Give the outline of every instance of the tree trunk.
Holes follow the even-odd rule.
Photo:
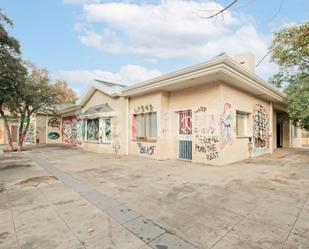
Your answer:
[[[21,115],[20,125],[19,130],[18,149],[18,151],[22,151],[23,149],[23,145],[24,139],[27,133],[30,123],[30,115],[29,117],[25,115]],[[24,128],[24,120],[26,116],[27,120],[27,121],[25,129]]]
[[[12,139],[11,133],[8,122],[7,118],[1,106],[0,108],[0,113],[2,118],[3,118],[7,133],[7,138],[8,144],[12,152],[13,151],[14,151]]]

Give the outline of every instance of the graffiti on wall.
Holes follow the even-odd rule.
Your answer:
[[[164,112],[163,115],[162,130],[162,134],[164,137],[167,133],[168,135],[169,128],[170,116],[169,112]]]
[[[153,112],[153,106],[150,104],[146,105],[143,105],[139,106],[136,108],[134,108],[135,115],[136,114],[140,114],[144,113]]]
[[[4,142],[4,127],[3,122],[4,121],[0,120],[0,144],[3,144]]]
[[[200,107],[194,111],[194,132],[195,140],[194,149],[194,153],[200,153],[205,155],[207,160],[213,160],[219,157],[219,153],[218,150],[217,145],[219,141],[219,138],[217,134],[217,128],[218,121],[216,115],[207,113],[207,107]]]
[[[49,118],[48,125],[50,127],[56,128],[60,129],[60,124],[61,124],[60,120],[57,119],[59,118],[51,118],[50,120]]]
[[[217,148],[217,144],[219,141],[218,137],[216,136],[211,136],[207,137],[198,137],[197,139],[198,143],[195,143],[195,153],[202,153],[206,155],[207,160],[211,160],[215,159],[219,157],[219,153]]]
[[[54,141],[58,140],[61,136],[60,137],[60,132],[61,122],[59,118],[53,117],[48,120],[48,138],[53,141]]]
[[[224,106],[224,110],[220,117],[220,149],[223,149],[225,146],[230,145],[232,144],[234,139],[235,123],[235,113],[232,112],[231,104],[229,103],[225,103]]]
[[[259,104],[258,103],[255,107],[254,111],[253,120],[253,143],[255,148],[264,148],[268,147],[268,120],[267,115],[263,106]]]
[[[83,136],[82,133],[82,121],[79,117],[73,116],[71,117],[65,118],[63,119],[63,123],[62,130],[64,144],[65,143],[73,145],[81,145]]]
[[[145,154],[151,156],[154,154],[155,150],[155,146],[153,145],[149,146],[145,146],[139,142],[137,144],[140,151],[140,154]]]
[[[27,116],[24,120],[24,124],[23,133],[25,133],[24,142],[24,143],[29,144],[35,144],[36,142],[36,121],[35,117],[32,117],[30,120],[29,126],[27,131],[26,132],[26,127],[28,120]]]
[[[120,143],[120,125],[119,127],[118,119],[115,119],[113,126],[113,130],[112,134],[113,140],[113,149],[116,155],[117,155],[119,151],[121,146]]]

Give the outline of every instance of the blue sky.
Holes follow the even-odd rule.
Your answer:
[[[71,87],[80,95],[92,78],[98,78],[128,84],[139,82],[180,68],[204,61],[215,55],[225,51],[232,56],[240,52],[249,50],[255,54],[257,62],[266,52],[270,42],[272,33],[287,25],[302,22],[309,19],[309,7],[308,0],[274,0],[270,1],[250,0],[240,0],[224,15],[210,20],[203,18],[231,2],[231,0],[203,1],[199,0],[193,1],[172,0],[152,1],[136,1],[64,0],[0,0],[0,6],[14,22],[14,27],[10,32],[20,41],[24,59],[31,61],[41,67],[47,67],[53,78],[60,78],[68,81]],[[276,71],[276,66],[266,59],[256,70],[257,74],[266,79]]]

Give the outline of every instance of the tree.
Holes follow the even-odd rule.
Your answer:
[[[75,104],[75,103],[77,99],[76,93],[70,88],[68,86],[67,82],[62,80],[56,80],[54,87],[60,91],[62,93],[58,96],[60,104],[61,103],[68,103]]]
[[[13,150],[12,138],[7,118],[5,111],[8,103],[12,102],[13,96],[16,90],[20,88],[26,74],[26,70],[23,66],[21,62],[20,53],[20,49],[18,41],[14,37],[10,36],[6,29],[6,28],[14,26],[12,22],[0,9],[0,115],[4,121],[7,133],[9,147]]]
[[[23,149],[23,145],[24,139],[27,133],[31,120],[31,116],[39,111],[46,112],[51,113],[49,112],[55,113],[55,105],[59,103],[59,99],[58,96],[63,94],[62,90],[58,89],[51,85],[47,69],[41,69],[29,62],[25,62],[28,72],[24,83],[23,88],[16,89],[16,93],[14,101],[10,103],[9,110],[14,113],[15,112],[17,113],[20,119],[19,125],[18,146],[19,151]]]
[[[272,53],[272,61],[276,62],[279,66],[279,72],[271,78],[271,83],[278,87],[284,88],[287,95],[288,103],[288,115],[294,125],[298,125],[307,129],[309,129],[309,22],[306,23],[285,28],[279,32],[276,33],[271,45],[270,50]]]

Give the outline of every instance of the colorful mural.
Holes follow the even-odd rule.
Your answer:
[[[68,117],[63,119],[62,132],[63,138],[63,142],[67,144],[76,145],[81,145],[83,140],[83,134],[82,130],[83,124],[82,120],[78,117],[76,116],[71,116],[73,117]]]
[[[257,155],[265,153],[269,150],[269,124],[267,115],[265,110],[263,106],[257,103],[254,109],[253,122],[253,155]]]
[[[61,135],[61,119],[56,117],[53,117],[48,120],[48,139],[52,142],[60,142]]]
[[[232,112],[231,104],[229,103],[225,103],[224,106],[224,110],[220,117],[220,149],[223,149],[225,146],[230,145],[232,144],[234,140],[235,128],[235,113]]]
[[[31,116],[29,126],[27,132],[26,132],[26,127],[28,120],[27,116],[24,120],[24,126],[23,133],[26,133],[24,139],[24,143],[29,144],[35,144],[36,142],[36,118]]]

